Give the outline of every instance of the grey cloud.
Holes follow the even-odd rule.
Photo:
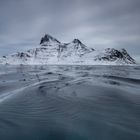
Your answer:
[[[46,33],[50,34],[58,39],[63,42],[67,42],[72,40],[74,38],[78,38],[82,40],[87,46],[94,47],[98,49],[107,47],[126,48],[132,54],[138,58],[138,55],[140,55],[140,25],[139,27],[140,19],[140,1],[138,0],[89,0],[11,0],[13,1],[5,0],[0,0],[0,54],[5,54],[13,51],[22,49],[23,50],[28,48],[35,47],[39,42],[41,37]]]

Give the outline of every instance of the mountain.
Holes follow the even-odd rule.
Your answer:
[[[110,61],[108,62],[115,62],[117,64],[136,64],[136,61],[129,55],[125,49],[117,50],[113,48],[108,48],[106,49],[101,53],[96,56],[95,60],[97,60],[106,62]]]
[[[85,45],[78,39],[74,39],[72,42],[68,43],[62,43],[53,37],[47,34],[43,37],[42,36],[39,46],[36,48],[31,49],[24,52],[20,52],[0,58],[0,64],[28,64],[32,65],[37,64],[84,64],[83,65],[87,64],[91,65],[98,64],[119,64],[117,65],[126,64],[136,64],[136,61],[129,55],[125,49],[118,50],[113,48],[108,48],[102,51],[98,51],[92,48],[89,48]]]

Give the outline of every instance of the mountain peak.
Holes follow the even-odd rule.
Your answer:
[[[124,54],[128,54],[127,53],[126,49],[122,48],[120,51]]]
[[[74,39],[72,42],[75,44],[82,44],[82,42],[78,39]]]
[[[50,45],[52,43],[54,43],[59,44],[60,42],[55,38],[47,34],[45,34],[45,36],[41,38],[40,44],[43,46]]]

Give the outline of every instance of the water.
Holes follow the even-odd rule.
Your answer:
[[[0,66],[0,140],[139,140],[140,138],[140,67],[138,66],[86,66]]]

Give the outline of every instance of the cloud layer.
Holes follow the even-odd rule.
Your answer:
[[[41,37],[46,33],[47,33],[55,37],[59,40],[63,42],[70,42],[74,38],[78,38],[84,42],[87,46],[92,47],[99,49],[108,47],[121,48],[126,48],[131,54],[139,59],[140,57],[140,0],[77,0],[11,0],[13,1],[5,0],[0,0],[0,54],[7,54],[15,51],[22,50],[29,48],[34,47],[39,43]]]

